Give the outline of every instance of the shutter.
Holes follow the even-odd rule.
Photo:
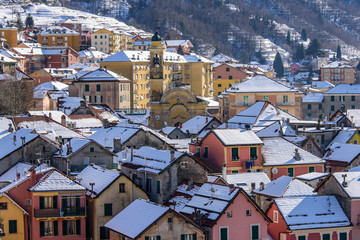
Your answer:
[[[65,209],[67,204],[67,200],[66,196],[63,196],[62,199],[62,209]]]
[[[161,236],[157,235],[159,236],[156,236],[156,240],[161,240]]]
[[[197,240],[197,233],[193,233],[195,234],[192,234],[192,240]]]
[[[63,227],[63,234],[64,236],[67,235],[67,221],[65,220],[63,220],[63,225],[62,223]]]
[[[40,205],[40,209],[44,209],[44,197],[40,197],[39,201]]]
[[[160,182],[158,179],[157,184],[157,194],[160,194]]]
[[[76,233],[77,235],[81,235],[81,220],[76,220]]]
[[[57,202],[58,196],[53,196],[53,208],[55,209],[59,208],[57,206]]]
[[[80,197],[76,197],[76,204],[75,209],[76,207],[76,213],[79,214],[80,214]]]
[[[58,236],[58,221],[55,221],[53,222],[54,226],[54,236]]]
[[[44,235],[45,227],[45,223],[42,221],[40,221],[40,237],[43,237]]]
[[[149,240],[149,237],[147,236],[146,235],[145,240]]]
[[[185,235],[183,234],[181,234],[181,240],[185,240]]]
[[[228,229],[226,228],[221,228],[220,231],[220,240],[228,240]]]
[[[252,239],[259,239],[259,226],[257,225],[253,225],[251,231],[252,229],[252,233],[251,236],[252,234]]]

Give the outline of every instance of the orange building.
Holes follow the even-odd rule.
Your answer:
[[[350,66],[352,65],[345,64],[341,62],[336,61],[324,66],[320,68],[320,74],[319,79],[322,81],[327,81],[331,83],[336,85],[345,83],[348,84],[353,84],[355,80],[355,72],[354,67]]]
[[[69,29],[65,27],[57,26],[52,26],[47,28],[38,34],[37,38],[38,42],[39,43],[43,46],[52,46],[69,47],[73,48],[75,51],[79,51],[79,33],[73,30]]]
[[[17,28],[11,27],[3,27],[5,28],[0,28],[0,38],[5,39],[10,48],[17,46],[17,36],[18,32]]]

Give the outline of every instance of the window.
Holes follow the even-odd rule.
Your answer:
[[[90,152],[94,152],[94,147],[90,147]]]
[[[104,227],[100,227],[100,239],[108,239],[110,238],[109,234],[109,230]]]
[[[322,234],[322,240],[330,240],[330,234],[328,233],[326,234]]]
[[[206,145],[204,148],[204,152],[203,156],[204,158],[208,158],[208,148]]]
[[[88,92],[89,92],[90,87],[88,87],[90,86],[86,84],[85,87],[85,91]]]
[[[7,210],[7,203],[5,202],[1,202],[0,205],[0,210]]]
[[[232,172],[231,170],[232,174],[237,174],[238,172],[238,170],[232,170]]]
[[[146,181],[146,191],[150,193],[152,192],[152,179],[151,178],[147,178]]]
[[[331,96],[331,100],[332,102],[335,101],[335,96]]]
[[[309,173],[311,173],[315,171],[314,167],[309,167]]]
[[[196,154],[195,155],[199,157],[200,157],[200,147],[197,147],[196,150]]]
[[[251,211],[252,210],[248,209],[246,211],[246,216],[251,216]]]
[[[278,212],[279,211],[275,210],[273,212],[273,219],[274,223],[278,223]]]
[[[168,223],[173,223],[173,218],[169,217],[168,219]]]
[[[145,240],[161,240],[161,236],[157,235],[159,236],[145,236]]]
[[[321,135],[321,144],[324,144],[325,142],[325,135]]]
[[[355,101],[355,96],[351,96],[351,101]]]
[[[345,232],[343,232],[339,234],[339,240],[347,240],[347,233]]]
[[[31,199],[25,199],[25,205],[26,207],[30,207],[31,205]]]
[[[322,104],[319,104],[319,110],[322,110]]]
[[[229,72],[230,70],[230,68],[226,68],[226,72]]]
[[[41,221],[40,224],[40,237],[47,236],[57,236],[58,234],[58,221]]]
[[[221,87],[223,86],[220,84],[218,84],[219,89]]]
[[[297,240],[306,240],[306,236],[301,235],[303,236],[299,236],[298,235]]]
[[[232,80],[233,78],[234,77],[230,75],[229,78],[229,80]]]
[[[289,177],[293,177],[294,175],[294,169],[292,168],[288,168],[288,175]]]
[[[57,196],[48,197],[44,197],[40,196],[39,201],[39,205],[40,209],[48,209],[55,208],[56,210],[57,206]]]
[[[345,99],[345,96],[339,96],[339,100],[340,102],[343,101],[344,103]]]
[[[283,103],[286,104],[288,103],[288,97],[289,96],[285,95],[283,97]]]
[[[119,186],[119,193],[124,193],[125,191],[125,183],[120,183]]]
[[[355,109],[355,105],[352,105],[351,108],[354,109]]]
[[[97,39],[97,37],[99,36],[95,35],[95,39]]]
[[[232,85],[233,84],[229,84],[229,89]]]
[[[335,106],[333,105],[331,105],[331,111],[335,111]]]
[[[244,96],[243,98],[244,104],[244,106],[248,106],[249,104],[248,100],[248,96]]]
[[[111,203],[109,204],[104,204],[104,216],[112,216],[112,204]]]
[[[259,239],[260,234],[259,231],[259,225],[251,225],[251,238],[252,240],[256,240]]]
[[[96,86],[96,91],[101,91],[101,86],[102,85],[98,84]]]
[[[264,95],[263,98],[264,101],[268,101],[269,100],[269,96],[268,95]]]
[[[10,235],[12,233],[17,233],[17,220],[9,220],[9,231]]]
[[[250,160],[256,160],[257,158],[257,147],[250,147]]]
[[[307,109],[310,110],[311,110],[312,105],[310,104],[308,104]]]
[[[161,192],[161,185],[159,180],[157,180],[157,194],[160,194]]]
[[[227,227],[224,227],[220,228],[219,235],[220,233],[220,240],[228,240],[228,229]]]
[[[358,140],[353,140],[353,144],[358,144]]]
[[[219,75],[217,78],[220,79],[223,77]]]
[[[232,211],[227,211],[227,218],[231,218],[232,216]]]
[[[239,148],[236,147],[232,148],[232,161],[238,161],[239,159],[239,154],[238,149]]]
[[[63,235],[81,235],[81,224],[80,220],[63,220]]]

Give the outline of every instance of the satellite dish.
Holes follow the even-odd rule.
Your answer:
[[[273,168],[271,169],[273,170],[271,170],[273,174],[277,174],[278,173],[278,169],[275,167]]]

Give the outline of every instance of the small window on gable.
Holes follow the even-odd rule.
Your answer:
[[[94,152],[94,147],[90,147],[90,152]]]
[[[124,193],[125,191],[125,183],[120,183],[119,186],[119,191],[120,193]]]
[[[252,210],[248,209],[246,211],[246,216],[251,216],[251,211]]]
[[[275,210],[273,212],[273,219],[274,223],[278,223],[278,212],[279,211]]]
[[[230,218],[232,217],[232,211],[227,211],[227,217]]]

